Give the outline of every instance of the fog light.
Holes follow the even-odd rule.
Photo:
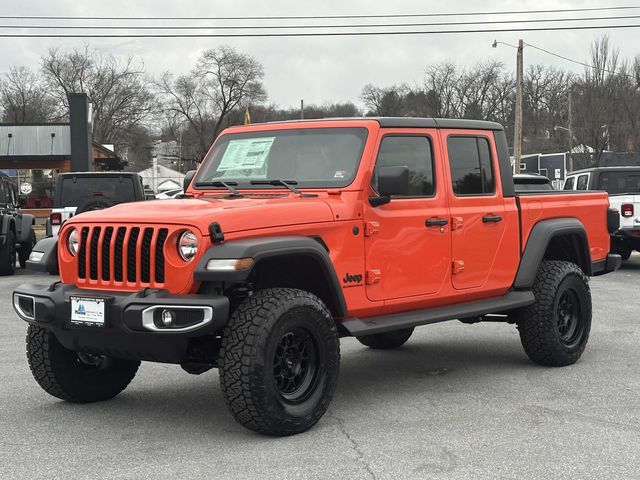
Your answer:
[[[163,325],[167,327],[171,326],[175,320],[175,314],[173,311],[169,310],[163,310],[161,314],[161,320]]]

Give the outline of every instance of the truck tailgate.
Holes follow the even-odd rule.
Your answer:
[[[640,194],[619,194],[617,195],[610,195],[609,199],[611,207],[619,211],[620,213],[620,228],[625,230],[638,229],[640,230]],[[632,205],[631,214],[627,216],[623,215],[622,205]]]
[[[609,206],[609,200],[607,192],[592,192],[556,191],[547,193],[518,194],[518,203],[520,211],[521,231],[521,248],[523,252],[530,233],[535,224],[543,220],[557,218],[576,218],[584,225],[587,236],[592,262],[605,259],[609,251],[610,245],[610,238],[607,229],[607,210]]]

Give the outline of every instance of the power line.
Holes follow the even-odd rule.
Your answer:
[[[563,18],[523,19],[450,22],[420,23],[365,24],[317,25],[304,24],[300,25],[268,25],[264,26],[254,25],[213,25],[209,26],[195,25],[166,25],[162,26],[152,25],[129,25],[125,26],[117,25],[0,25],[0,29],[27,29],[72,30],[85,29],[108,30],[204,30],[209,29],[232,30],[245,30],[302,29],[352,28],[374,28],[452,26],[469,25],[503,24],[520,23],[551,23],[577,21],[628,20],[640,18],[640,15],[628,15],[624,16],[579,17]]]
[[[447,34],[494,33],[552,31],[635,28],[639,28],[640,24],[627,24],[623,25],[588,25],[545,27],[508,28],[500,29],[475,29],[453,30],[407,31],[378,31],[356,32],[341,31],[333,32],[289,32],[267,33],[187,33],[165,34],[161,33],[103,34],[99,33],[91,34],[47,34],[0,33],[0,38],[255,38],[278,37],[327,37],[368,36],[393,36]]]
[[[635,76],[628,74],[594,66],[562,55],[558,54],[537,46],[533,45],[529,43],[525,43],[525,45],[561,59],[590,68],[594,70],[600,71],[617,75],[622,75],[627,76],[631,78],[635,78]]]
[[[417,17],[436,17],[459,16],[524,14],[580,12],[639,9],[639,6],[615,6],[613,7],[603,7],[560,9],[532,10],[501,11],[467,12],[426,13],[414,14],[410,13],[398,14],[342,15],[298,15],[276,16],[238,16],[200,17],[183,16],[181,17],[159,16],[104,17],[88,16],[62,16],[30,15],[1,15],[0,19],[28,19],[51,20],[167,20],[273,20],[300,19],[341,19],[364,18],[394,18]]]

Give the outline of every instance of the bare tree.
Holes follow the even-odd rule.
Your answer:
[[[184,129],[195,143],[194,158],[202,158],[210,145],[225,125],[229,122],[231,113],[248,105],[259,104],[267,98],[261,81],[264,75],[262,65],[250,56],[239,53],[226,45],[216,49],[208,50],[201,55],[193,71],[189,74],[176,77],[166,72],[157,83],[164,100],[164,109],[173,123],[182,120],[185,124]]]
[[[157,109],[157,102],[146,77],[143,65],[137,64],[131,56],[122,61],[111,55],[104,55],[87,47],[67,52],[52,49],[42,60],[42,71],[50,91],[57,99],[60,105],[68,106],[67,97],[69,93],[86,92],[92,104],[93,114],[93,134],[96,141],[123,146],[127,144],[128,133],[132,128],[140,125],[151,118]]]
[[[12,67],[0,80],[0,108],[2,121],[14,123],[29,123],[48,122],[56,117],[56,104],[55,99],[45,93],[45,89],[40,78],[36,74],[26,67]]]
[[[623,96],[624,86],[629,82],[627,63],[619,61],[619,50],[611,47],[606,35],[594,42],[590,49],[591,57],[590,61],[593,68],[587,67],[583,75],[576,84],[574,88],[577,97],[576,110],[577,116],[580,120],[575,129],[578,142],[592,149],[591,161],[594,166],[600,165],[604,151],[610,149],[612,136],[616,134],[620,122],[624,121],[622,114],[626,100]]]
[[[377,87],[371,84],[367,84],[363,89],[361,94],[361,98],[368,110],[368,114],[376,116],[404,116],[406,113],[406,97],[410,89],[405,84],[383,88]]]

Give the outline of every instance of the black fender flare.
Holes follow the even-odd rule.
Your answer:
[[[59,274],[58,255],[57,247],[58,245],[58,236],[53,237],[48,237],[38,241],[31,252],[40,252],[43,254],[40,260],[38,261],[27,260],[26,265],[26,269],[53,274]]]
[[[28,214],[20,214],[15,218],[17,230],[16,234],[18,243],[25,243],[31,241],[31,234],[33,225],[35,225],[35,219],[34,215]]]
[[[12,215],[2,214],[0,217],[0,247],[4,246],[6,240],[6,236],[11,228],[14,232],[16,231],[15,220]]]
[[[334,268],[325,245],[319,240],[311,237],[301,236],[275,236],[273,237],[260,237],[229,241],[211,246],[202,256],[196,268],[194,276],[197,281],[208,282],[224,282],[229,284],[240,283],[246,281],[255,267],[263,260],[268,258],[292,256],[307,256],[312,258],[320,268],[331,296],[332,305],[328,305],[334,315],[338,317],[346,317],[347,310],[345,300]],[[243,271],[217,272],[207,271],[206,266],[210,260],[219,259],[238,259],[241,258],[253,258],[255,263],[251,268]]]
[[[538,269],[552,239],[559,236],[570,235],[576,235],[579,239],[581,247],[578,253],[579,265],[587,275],[591,275],[591,259],[588,239],[584,225],[577,218],[567,217],[543,220],[535,224],[531,231],[526,244],[514,282],[514,288],[530,288],[534,283]]]

